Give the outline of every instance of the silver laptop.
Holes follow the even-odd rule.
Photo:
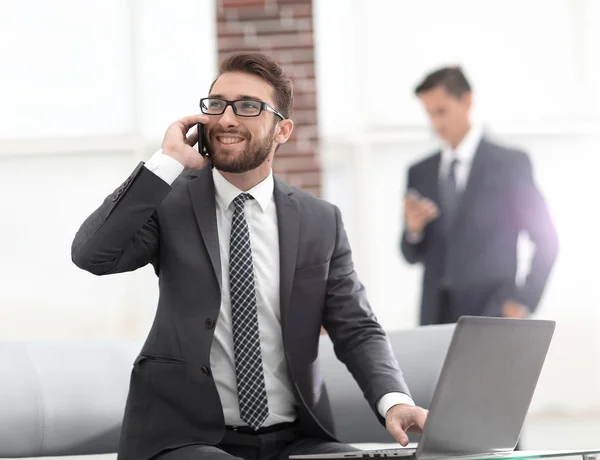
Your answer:
[[[427,421],[416,449],[399,448],[328,454],[292,455],[291,460],[341,459],[379,457],[410,457],[420,460],[465,457],[483,458],[509,454],[513,451],[517,443],[548,351],[555,327],[555,321],[462,316],[457,323],[432,400]]]

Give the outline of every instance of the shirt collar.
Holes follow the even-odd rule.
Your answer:
[[[219,205],[222,209],[227,210],[233,201],[239,194],[244,193],[224,178],[222,174],[214,167],[212,173],[215,186],[216,195],[216,199]],[[273,196],[274,186],[274,182],[273,175],[271,170],[266,178],[261,182],[246,192],[252,195],[258,203],[264,213],[267,209]]]
[[[445,144],[442,150],[442,158],[444,162],[450,162],[455,158],[462,163],[471,163],[483,136],[483,129],[481,125],[477,124],[473,124],[463,139],[454,151],[449,144]]]

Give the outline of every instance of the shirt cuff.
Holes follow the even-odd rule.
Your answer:
[[[404,393],[396,392],[391,392],[393,393],[388,393],[381,397],[377,404],[377,409],[381,416],[385,418],[388,410],[395,405],[401,404],[405,404],[415,406],[415,404],[411,397]]]
[[[413,244],[417,244],[421,242],[423,238],[423,233],[421,232],[411,232],[407,231],[405,237],[407,242]]]
[[[176,160],[167,155],[163,154],[162,149],[159,149],[144,165],[145,167],[163,180],[168,184],[171,185],[184,169],[184,166]]]

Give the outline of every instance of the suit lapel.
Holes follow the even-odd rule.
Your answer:
[[[216,210],[215,189],[212,177],[212,169],[209,167],[205,167],[198,171],[194,177],[188,184],[189,191],[193,209],[199,229],[210,258],[220,289],[222,288],[221,265],[216,216]]]
[[[292,196],[293,189],[276,178],[275,183],[274,195],[277,212],[279,235],[280,267],[280,305],[282,324],[285,324],[286,315],[289,305],[297,257],[299,238],[299,208],[297,200]]]
[[[426,174],[424,178],[423,191],[417,185],[417,189],[423,196],[432,200],[438,207],[440,206],[439,185],[439,173],[441,161],[441,153],[439,153],[431,159],[431,173]]]

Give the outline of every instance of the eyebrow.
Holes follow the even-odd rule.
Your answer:
[[[253,100],[257,101],[264,102],[261,98],[255,96],[247,95],[239,95],[235,100]],[[214,98],[219,98],[227,100],[227,98],[220,94],[210,94],[209,97]]]

